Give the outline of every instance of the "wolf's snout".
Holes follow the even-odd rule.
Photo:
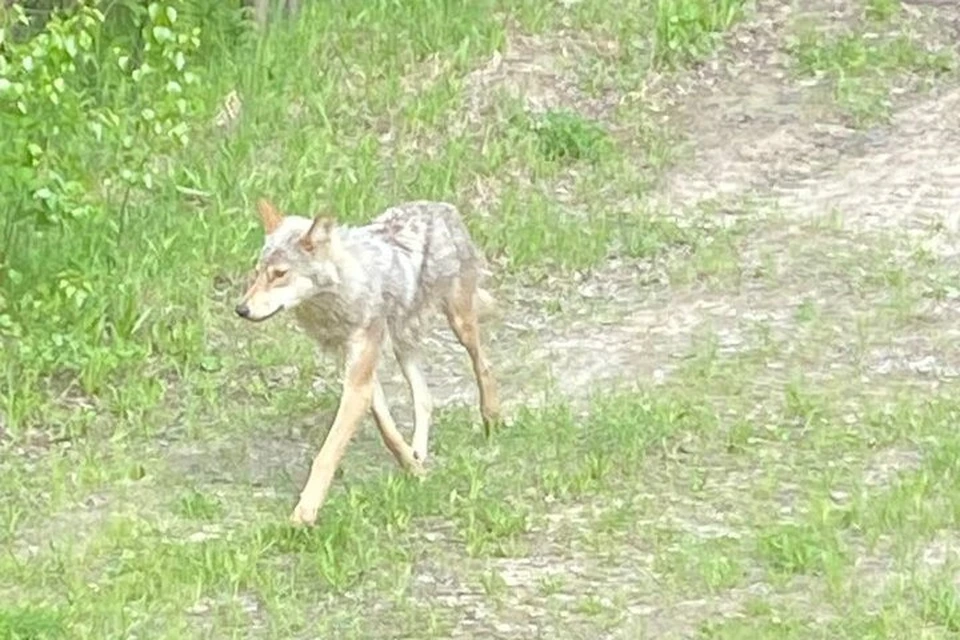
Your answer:
[[[236,306],[235,310],[236,314],[242,318],[248,318],[250,314],[250,309],[245,303],[241,303]]]

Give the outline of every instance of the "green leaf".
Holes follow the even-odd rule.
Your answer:
[[[158,25],[153,27],[152,32],[154,39],[158,42],[169,42],[174,40],[175,38],[172,30],[167,27]]]
[[[77,42],[75,37],[72,34],[65,39],[64,43],[64,47],[69,56],[72,58],[76,56],[78,52]]]

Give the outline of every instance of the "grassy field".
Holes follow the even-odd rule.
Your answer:
[[[420,1],[308,3],[304,15],[257,36],[225,9],[158,11],[152,25],[203,25],[198,42],[165,49],[186,101],[144,105],[149,90],[103,68],[110,95],[62,92],[55,115],[43,94],[22,115],[3,115],[39,179],[64,172],[43,191],[15,192],[17,176],[0,180],[17,216],[5,225],[0,261],[0,493],[0,640],[35,638],[953,638],[960,634],[960,448],[958,239],[960,102],[954,8],[880,1],[594,0],[569,3]],[[295,530],[285,522],[337,404],[338,372],[285,317],[251,327],[231,314],[263,237],[251,203],[263,195],[291,212],[330,212],[354,224],[403,199],[432,198],[456,202],[490,261],[500,312],[484,329],[511,425],[488,442],[482,436],[467,358],[439,323],[427,342],[428,379],[438,404],[426,477],[402,475],[368,423],[353,444],[316,528]],[[410,403],[395,367],[386,366],[385,389],[406,436],[411,432]],[[119,114],[99,145],[87,111],[95,107]],[[191,132],[188,144],[174,144],[150,123]],[[238,101],[217,115],[231,91]]]

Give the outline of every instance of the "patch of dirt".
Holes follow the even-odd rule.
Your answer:
[[[784,181],[774,187],[773,191],[784,210],[797,217],[816,217],[832,210],[837,212],[849,228],[866,230],[883,229],[915,235],[928,248],[944,256],[952,257],[958,254],[957,233],[960,229],[960,135],[960,88],[945,91],[895,116],[889,129],[876,133],[863,153],[842,157],[827,170]]]
[[[788,191],[785,205],[804,204],[807,211],[828,212],[837,196],[847,197],[845,204],[869,212],[869,204],[857,201],[871,187],[887,184],[890,170],[867,181],[862,176],[881,166],[888,157],[898,168],[894,186],[900,190],[925,177],[927,167],[953,165],[931,164],[929,154],[948,153],[957,126],[943,115],[956,115],[956,96],[933,94],[932,101],[908,92],[898,98],[902,104],[921,103],[896,117],[891,126],[862,131],[844,125],[830,105],[811,100],[821,80],[796,78],[787,46],[797,23],[829,25],[832,30],[844,28],[856,19],[860,4],[845,2],[788,3],[781,0],[759,0],[755,17],[730,32],[725,50],[701,68],[678,79],[666,77],[652,81],[651,98],[667,106],[671,118],[680,122],[695,146],[693,162],[671,171],[662,197],[671,205],[686,205],[718,196],[756,192],[780,199]],[[929,40],[956,46],[941,25],[960,20],[960,11],[955,7],[929,15],[915,11],[908,28],[918,29]],[[852,170],[859,174],[830,191],[816,190],[831,174],[845,175]],[[926,185],[954,187],[955,177],[949,168],[945,173],[926,177]],[[907,136],[915,150],[890,154],[902,144]],[[865,166],[860,173],[854,166],[861,157]],[[810,190],[796,193],[800,184],[809,184]],[[821,194],[811,202],[810,193]]]
[[[918,556],[924,566],[932,572],[949,566],[960,558],[960,539],[954,531],[941,531],[919,551]],[[960,575],[957,580],[960,581]]]
[[[759,599],[781,606],[810,609],[821,595],[822,586],[807,577],[799,577],[777,588],[754,575],[741,586],[719,589],[712,593],[678,592],[665,583],[655,564],[655,552],[636,547],[630,539],[607,544],[600,560],[595,553],[560,545],[522,557],[465,561],[461,558],[436,558],[419,564],[414,571],[415,596],[438,604],[456,623],[449,637],[458,638],[576,637],[595,638],[599,629],[606,630],[611,638],[659,637],[687,637],[708,620],[737,618],[748,601]],[[565,518],[565,512],[553,514],[560,520]]]
[[[922,462],[922,456],[920,452],[912,449],[888,448],[876,453],[868,463],[864,473],[864,484],[871,489],[881,489],[890,486],[898,475],[917,470]]]
[[[476,123],[489,116],[498,98],[505,96],[521,101],[527,110],[536,113],[559,109],[574,111],[586,117],[599,120],[605,119],[619,101],[619,96],[611,92],[602,96],[590,96],[582,89],[578,64],[586,52],[607,56],[616,52],[618,46],[613,42],[597,42],[567,31],[561,31],[548,35],[527,35],[514,30],[509,35],[503,51],[497,52],[481,67],[468,74],[464,81],[464,89],[466,100],[466,121]]]
[[[727,47],[704,65],[679,77],[664,76],[650,80],[649,99],[663,105],[671,120],[678,123],[692,145],[693,162],[682,165],[669,173],[661,196],[668,206],[689,206],[703,200],[763,189],[800,167],[825,164],[842,153],[844,141],[856,132],[840,125],[823,123],[827,111],[812,108],[806,99],[811,84],[796,82],[791,77],[789,53],[784,49],[787,35],[798,14],[791,3],[777,0],[760,0],[752,19],[734,28],[725,39]],[[834,7],[810,6],[805,9],[805,14],[836,17]]]

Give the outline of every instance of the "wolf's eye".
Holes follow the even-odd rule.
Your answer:
[[[283,277],[287,274],[287,269],[273,269],[270,274],[270,278],[273,280],[277,280]]]

